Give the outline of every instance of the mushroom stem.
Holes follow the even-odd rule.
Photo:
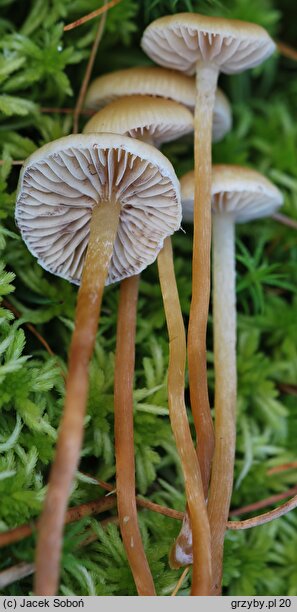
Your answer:
[[[218,75],[218,69],[213,66],[198,62],[196,77],[196,101],[194,123],[195,134],[194,139],[195,179],[194,210],[194,225],[192,279],[192,299],[191,303],[188,333],[188,361],[191,407],[194,419],[197,441],[197,451],[205,495],[207,496],[211,465],[214,447],[214,435],[208,395],[206,349],[206,337],[210,290],[210,258],[211,236],[211,183],[212,161],[211,150],[213,113]]]
[[[60,553],[61,553],[62,536],[68,498],[79,459],[83,435],[83,426],[88,390],[88,366],[94,347],[103,292],[112,253],[120,215],[120,204],[112,200],[99,203],[94,207],[91,220],[89,242],[76,309],[75,325],[69,355],[69,364],[64,411],[60,428],[55,459],[52,467],[43,511],[39,525],[39,535],[37,544],[35,590],[35,595],[55,595],[58,586]]]
[[[169,341],[168,396],[169,413],[171,424],[182,466],[185,482],[186,494],[191,520],[193,539],[193,570],[192,595],[209,595],[211,584],[211,549],[209,524],[204,497],[203,488],[199,466],[189,426],[184,397],[184,383],[186,356],[186,340],[183,320],[175,278],[171,240],[167,238],[161,251],[158,256],[158,266],[160,282],[168,330]]]
[[[212,469],[208,510],[212,539],[213,587],[213,594],[218,595],[221,591],[222,567],[224,539],[233,485],[233,479],[236,433],[236,387],[237,383],[236,362],[236,313],[234,231],[234,221],[232,215],[213,214],[213,318],[214,340],[215,394],[215,448]]]
[[[129,563],[139,595],[146,596],[156,595],[153,580],[144,550],[138,523],[135,490],[135,471],[134,448],[133,419],[133,385],[135,354],[135,340],[139,275],[123,280],[120,287],[120,296],[118,316],[115,364],[115,378],[114,393],[115,425],[116,482],[118,515],[121,533]]]

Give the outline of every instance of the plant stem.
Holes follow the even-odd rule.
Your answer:
[[[158,256],[158,266],[160,282],[169,336],[168,400],[169,412],[172,429],[180,457],[185,480],[186,494],[191,520],[193,539],[193,572],[192,595],[206,595],[210,594],[211,578],[211,563],[210,530],[204,497],[202,481],[198,462],[190,431],[184,397],[184,378],[186,358],[186,340],[183,320],[175,278],[171,240],[167,238],[161,251]]]
[[[274,220],[294,229],[297,229],[297,222],[296,220],[286,216],[286,215],[279,213],[275,213],[272,217]]]
[[[0,588],[2,589],[16,582],[18,582],[24,578],[29,576],[33,574],[35,570],[35,564],[31,563],[22,562],[18,564],[10,567],[0,573]]]
[[[234,228],[234,222],[232,217],[227,215],[213,215],[213,313],[214,347],[215,391],[215,448],[213,461],[208,509],[212,540],[213,586],[213,594],[220,594],[221,589],[224,536],[228,517],[233,484],[233,479],[236,433],[236,332],[235,277]]]
[[[115,496],[109,496],[77,506],[69,508],[65,516],[65,524],[79,519],[83,516],[104,512],[116,505],[116,500]],[[13,544],[29,536],[38,529],[38,521],[24,524],[0,534],[0,548]],[[155,503],[149,500],[136,497],[137,505],[141,508],[145,508],[154,512],[173,519],[179,520],[183,519],[184,513]],[[104,483],[106,490],[114,491],[114,487],[110,486],[106,483]],[[102,486],[102,481],[100,481],[100,486]]]
[[[182,585],[189,571],[189,566],[187,566],[182,573],[172,593],[171,592],[171,596],[176,596]]]
[[[67,503],[73,478],[78,464],[83,435],[83,426],[88,390],[88,366],[94,347],[103,292],[119,220],[120,206],[116,201],[107,201],[96,205],[93,210],[90,228],[90,238],[77,302],[75,326],[70,349],[69,364],[64,411],[60,428],[55,459],[51,472],[44,508],[39,525],[39,535],[37,545],[35,595],[54,595],[57,589],[59,574],[59,562]]]
[[[118,316],[115,366],[114,393],[115,423],[116,486],[119,523],[124,545],[129,563],[139,595],[156,595],[153,580],[144,550],[138,523],[135,490],[135,470],[134,447],[133,418],[133,387],[135,356],[135,341],[139,279],[139,275],[123,280],[120,287],[120,296]]]
[[[78,521],[84,517],[103,512],[105,512],[116,506],[116,500],[115,496],[108,496],[69,508],[65,516],[65,524]],[[24,524],[8,531],[0,534],[0,548],[13,544],[28,537],[38,530],[39,524],[37,520],[34,524],[32,521],[30,523]]]
[[[55,355],[48,343],[45,339],[37,330],[33,325],[29,323],[25,323],[25,325],[44,347],[50,356],[55,356]],[[22,314],[15,308],[13,304],[10,303],[7,299],[3,299],[2,301],[3,305],[11,311],[16,317],[17,318],[21,318]]]
[[[293,495],[297,496],[297,486],[282,492],[245,506],[232,510],[229,514],[230,517],[237,516],[255,511],[266,507],[274,504],[280,501]]]
[[[210,472],[214,446],[214,436],[208,396],[206,346],[206,338],[210,290],[210,258],[211,236],[211,182],[212,162],[211,149],[213,112],[218,73],[216,68],[202,63],[197,65],[196,82],[196,100],[194,124],[195,134],[194,141],[195,175],[194,213],[193,257],[192,268],[192,299],[191,303],[188,333],[188,361],[191,407],[195,425],[197,441],[197,451],[205,495],[207,497]]]
[[[241,530],[259,526],[265,524],[282,516],[286,514],[291,511],[297,507],[297,495],[296,495],[288,501],[276,508],[272,510],[257,516],[241,521],[232,521],[228,523],[229,529],[236,530]]]
[[[277,46],[279,53],[286,57],[295,61],[297,61],[297,51],[295,48],[280,41],[278,41]]]

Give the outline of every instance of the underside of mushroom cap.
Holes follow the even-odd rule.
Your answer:
[[[112,102],[93,116],[86,125],[84,129],[84,133],[108,132],[122,134],[136,138],[152,140],[155,145],[159,146],[163,143],[180,137],[193,131],[193,116],[189,110],[180,104],[176,102],[162,98],[155,98],[147,96],[128,96],[130,97],[120,98]]]
[[[236,223],[245,222],[254,219],[272,215],[283,204],[283,197],[281,192],[265,177],[256,171],[239,166],[227,165],[214,165],[212,169],[212,212],[215,214],[227,214],[231,216]],[[183,221],[188,222],[193,222],[194,187],[195,183],[194,178],[194,172],[190,171],[181,178],[181,190],[183,217]]]
[[[157,63],[168,68],[179,70],[190,75],[196,73],[196,65],[198,61],[214,65],[222,72],[229,74],[236,73],[255,66],[263,61],[272,54],[275,49],[275,44],[264,28],[258,25],[251,23],[190,13],[182,13],[170,16],[161,17],[150,24],[144,32],[141,44],[147,55]]]
[[[16,221],[28,248],[43,268],[79,285],[88,244],[92,209],[102,201],[119,202],[121,206],[119,225],[109,270],[107,285],[140,272],[156,258],[165,238],[180,227],[181,213],[179,184],[171,164],[159,151],[149,145],[124,136],[109,134],[90,134],[64,137],[44,146],[27,159],[20,176],[16,206]]]
[[[237,223],[243,222],[258,218],[272,215],[283,203],[283,195],[268,179],[256,171],[245,167],[229,165],[214,165],[212,171],[212,209],[213,213],[218,214],[224,213],[231,214]]]

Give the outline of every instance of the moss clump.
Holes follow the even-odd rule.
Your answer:
[[[76,288],[44,272],[28,253],[17,232],[13,219],[18,170],[11,161],[25,158],[39,146],[72,131],[72,116],[42,111],[46,107],[74,106],[97,25],[94,21],[63,35],[63,25],[98,7],[98,0],[32,0],[30,6],[17,0],[4,1],[0,23],[0,137],[1,155],[0,178],[0,297],[0,423],[0,529],[4,531],[39,516],[62,408],[67,354],[73,322]],[[239,387],[236,479],[232,506],[237,507],[284,490],[296,482],[296,470],[267,475],[270,467],[296,460],[297,412],[295,397],[297,350],[297,308],[296,304],[297,252],[295,231],[272,220],[261,220],[237,228],[238,368]],[[234,130],[219,144],[214,145],[214,162],[251,165],[270,177],[285,195],[284,213],[297,219],[297,129],[296,114],[297,64],[276,55],[258,69],[220,80],[234,107]],[[138,311],[137,364],[135,383],[135,433],[138,492],[154,501],[182,510],[184,506],[182,477],[167,415],[166,371],[168,360],[167,335],[156,267],[152,266],[142,276]],[[143,28],[149,21],[168,12],[192,10],[254,21],[266,27],[273,36],[293,43],[294,0],[231,0],[227,2],[186,0],[124,1],[109,11],[104,35],[96,60],[94,75],[110,70],[149,62],[138,47]],[[225,550],[224,594],[237,595],[297,595],[297,518],[295,513],[252,531],[228,533]],[[82,460],[70,501],[74,505],[103,495],[103,490],[82,474],[90,473],[99,478],[114,480],[113,422],[113,371],[118,288],[106,289],[103,306],[102,322],[91,367],[91,383]],[[85,519],[66,529],[60,594],[94,595],[135,594],[135,589],[116,525],[110,525],[105,532],[94,519]],[[180,573],[169,570],[166,554],[179,527],[177,521],[144,510],[139,513],[141,527],[158,594],[170,594]],[[187,322],[191,289],[191,228],[185,227],[187,233],[174,236],[177,278],[184,315]],[[163,148],[180,175],[193,167],[192,139],[188,138]],[[35,535],[7,548],[0,569],[34,558]],[[31,576],[4,589],[1,593],[27,595],[33,590]],[[53,357],[25,325],[32,323],[54,351]],[[209,355],[209,383],[213,392],[212,344],[210,319]],[[8,300],[22,315],[15,318],[4,300]],[[95,542],[82,546],[90,532],[98,537]],[[188,594],[187,580],[180,594]]]

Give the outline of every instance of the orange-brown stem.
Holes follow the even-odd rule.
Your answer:
[[[120,206],[116,201],[99,202],[93,209],[90,227],[90,237],[77,305],[74,331],[70,349],[69,364],[64,411],[60,428],[55,459],[52,468],[44,507],[39,526],[36,561],[35,595],[55,595],[58,586],[59,572],[59,563],[67,503],[72,483],[78,464],[83,435],[83,425],[88,393],[88,367],[95,341],[104,286],[112,253],[119,220]]]
[[[167,238],[158,257],[158,269],[169,338],[168,398],[169,413],[173,432],[180,458],[185,481],[186,495],[191,519],[193,542],[193,578],[191,595],[209,595],[211,584],[211,552],[210,531],[204,496],[203,487],[199,466],[189,426],[184,398],[186,351],[186,340],[183,320],[175,278],[171,240]]]
[[[192,296],[188,332],[188,364],[191,408],[193,416],[196,434],[197,451],[205,498],[207,498],[211,467],[214,450],[214,431],[209,402],[207,375],[206,338],[210,292],[210,259],[211,237],[211,183],[212,161],[211,149],[213,112],[218,74],[217,69],[198,62],[196,76],[196,99],[194,123],[195,190],[194,197],[194,226],[192,272]],[[173,548],[172,555],[176,568],[191,563],[192,553],[192,539],[191,526],[187,508],[180,533]]]
[[[133,389],[135,354],[135,338],[136,328],[139,276],[134,276],[122,281],[120,289],[120,297],[118,314],[114,390],[115,426],[116,483],[117,503],[120,528],[126,553],[139,596],[156,595],[153,580],[145,553],[138,524],[135,490],[135,470],[134,447],[133,418]]]
[[[198,64],[196,76],[196,100],[194,124],[195,131],[194,140],[195,178],[193,256],[192,267],[192,295],[188,333],[188,363],[191,407],[193,415],[197,440],[197,450],[205,496],[207,496],[211,465],[214,447],[214,435],[208,395],[206,348],[206,338],[210,291],[210,259],[211,237],[211,189],[212,157],[211,153],[213,112],[218,73],[217,69],[203,64]]]

